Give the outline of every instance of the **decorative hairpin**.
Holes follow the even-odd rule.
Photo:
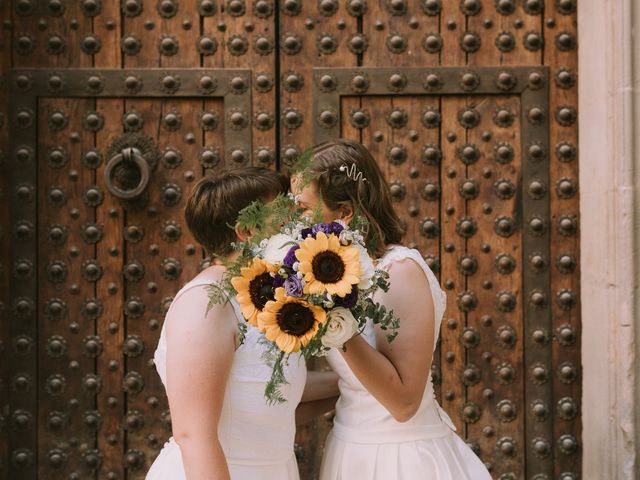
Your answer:
[[[345,172],[348,178],[349,178],[355,182],[360,181],[366,182],[367,180],[361,171],[358,171],[357,167],[355,163],[354,163],[349,166],[345,164],[341,165],[338,169],[342,172]]]

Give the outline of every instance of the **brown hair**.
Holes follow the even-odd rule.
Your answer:
[[[351,202],[356,212],[364,216],[368,223],[367,242],[373,245],[372,252],[377,256],[381,256],[388,245],[400,242],[404,233],[403,224],[393,208],[390,190],[381,170],[369,151],[360,143],[345,139],[338,139],[333,141],[322,143],[314,147],[311,169],[314,174],[314,181],[323,202],[332,210],[337,210],[346,202]],[[360,172],[366,181],[346,173],[355,166],[355,172]]]
[[[245,167],[226,171],[214,176],[205,176],[193,188],[187,200],[185,211],[185,217],[187,225],[194,237],[207,251],[211,256],[225,256],[230,254],[233,250],[231,243],[237,239],[234,228],[239,212],[255,200],[265,201],[282,193],[287,193],[289,186],[289,180],[283,175],[278,172],[259,167]]]

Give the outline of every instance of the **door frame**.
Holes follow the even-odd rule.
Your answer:
[[[579,40],[579,80],[580,166],[579,170],[581,227],[581,278],[583,387],[582,410],[583,436],[583,472],[591,478],[631,480],[638,478],[640,449],[640,272],[638,256],[640,244],[640,98],[638,91],[640,83],[640,10],[636,0],[581,0],[578,10]]]

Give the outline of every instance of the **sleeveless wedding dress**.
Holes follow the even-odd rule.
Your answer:
[[[350,369],[338,350],[332,349],[328,355],[328,362],[339,377],[340,398],[337,403],[333,429],[328,436],[319,480],[491,480],[490,475],[484,465],[463,440],[456,433],[452,422],[436,401],[431,378],[427,382],[421,405],[413,418],[403,423],[396,421],[391,415],[363,386]],[[393,262],[410,259],[416,262],[424,271],[429,283],[435,308],[435,332],[433,349],[435,349],[446,304],[445,294],[439,286],[437,279],[418,251],[400,246],[392,246],[378,263],[377,268],[385,269]],[[376,340],[373,324],[369,322],[362,333],[367,342],[375,348]],[[398,334],[402,335],[402,318]]]
[[[285,377],[289,383],[282,386],[281,391],[287,402],[271,406],[266,403],[264,389],[271,375],[271,368],[266,365],[262,356],[266,348],[260,341],[262,334],[248,323],[248,330],[243,344],[238,347],[235,353],[226,389],[218,430],[219,439],[226,458],[232,480],[299,480],[299,474],[294,454],[295,410],[301,398],[306,379],[306,364],[299,354],[292,354],[285,368]],[[148,472],[146,480],[186,480],[180,448],[172,437],[165,445]],[[167,384],[166,369],[167,344],[165,336],[166,321],[154,356],[156,368],[165,388]],[[201,279],[189,282],[176,294],[174,301],[188,289],[206,286],[211,281]],[[232,303],[237,322],[245,322],[237,303],[233,299]]]

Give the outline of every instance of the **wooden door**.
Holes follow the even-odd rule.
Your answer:
[[[311,142],[342,135],[368,145],[388,177],[398,211],[407,224],[406,243],[419,249],[437,274],[449,297],[433,372],[439,401],[497,479],[574,479],[580,474],[580,383],[576,82],[577,60],[575,0],[339,0],[196,0],[48,1],[16,0],[0,2],[3,111],[0,117],[2,186],[0,243],[3,333],[0,438],[0,471],[7,478],[141,478],[171,431],[166,399],[151,359],[171,295],[207,261],[183,225],[182,208],[190,185],[204,173],[247,163],[285,169]],[[316,478],[331,416],[299,428],[296,450],[303,479]]]

